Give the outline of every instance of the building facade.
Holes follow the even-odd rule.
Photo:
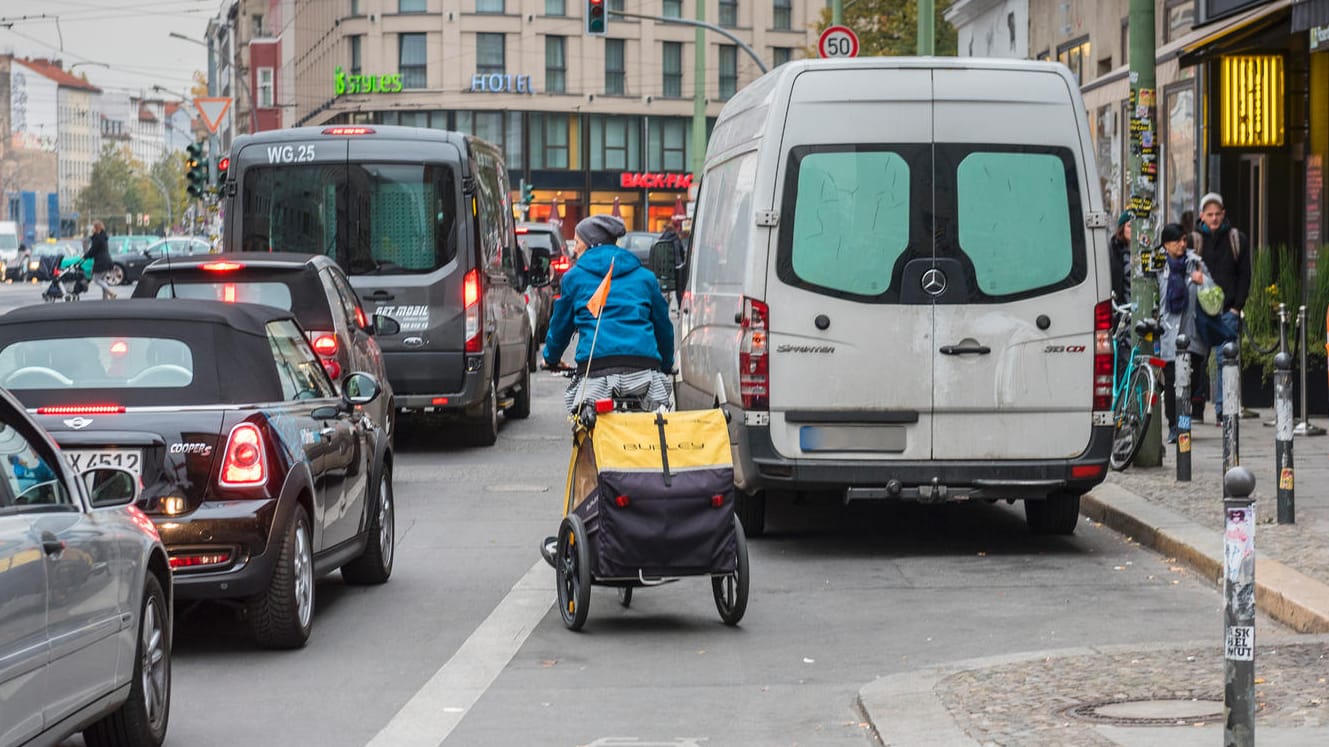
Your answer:
[[[567,231],[584,215],[617,212],[633,230],[657,230],[673,219],[691,184],[691,120],[694,103],[696,32],[688,26],[611,15],[627,6],[621,1],[607,0],[611,13],[606,37],[587,36],[579,0],[330,0],[326,2],[284,3],[272,1],[267,14],[282,18],[263,40],[248,44],[260,101],[275,103],[280,127],[351,123],[390,124],[451,129],[476,135],[503,147],[515,191],[521,179],[534,188],[531,220],[547,220],[556,211]],[[776,0],[707,0],[705,16],[748,44],[768,68],[803,55],[817,41],[813,28],[823,4]],[[708,119],[716,116],[726,100],[762,72],[740,46],[716,33],[705,33],[706,63],[700,73]],[[631,13],[694,20],[697,0],[658,0],[632,4]],[[271,62],[274,71],[262,74],[258,60]]]
[[[957,29],[957,49],[961,56],[1024,59],[1029,59],[1029,10],[1030,0],[956,0],[945,12],[945,19]]]

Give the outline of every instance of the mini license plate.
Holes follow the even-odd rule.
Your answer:
[[[64,450],[67,459],[75,471],[80,473],[101,467],[113,467],[127,470],[140,479],[142,475],[142,451],[136,450],[107,449],[109,450]]]

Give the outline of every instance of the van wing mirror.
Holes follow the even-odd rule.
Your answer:
[[[649,256],[650,269],[658,278],[662,291],[666,293],[673,291],[677,283],[677,275],[675,269],[674,245],[670,242],[658,242],[652,246]]]

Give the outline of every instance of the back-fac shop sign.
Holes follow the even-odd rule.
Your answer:
[[[693,176],[689,173],[622,172],[620,176],[620,184],[622,188],[637,189],[659,189],[686,190],[692,185]]]

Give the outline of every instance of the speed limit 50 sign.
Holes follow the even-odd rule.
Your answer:
[[[859,41],[857,36],[850,28],[840,25],[833,25],[824,30],[818,39],[818,49],[820,58],[846,58],[857,57],[859,52]]]

